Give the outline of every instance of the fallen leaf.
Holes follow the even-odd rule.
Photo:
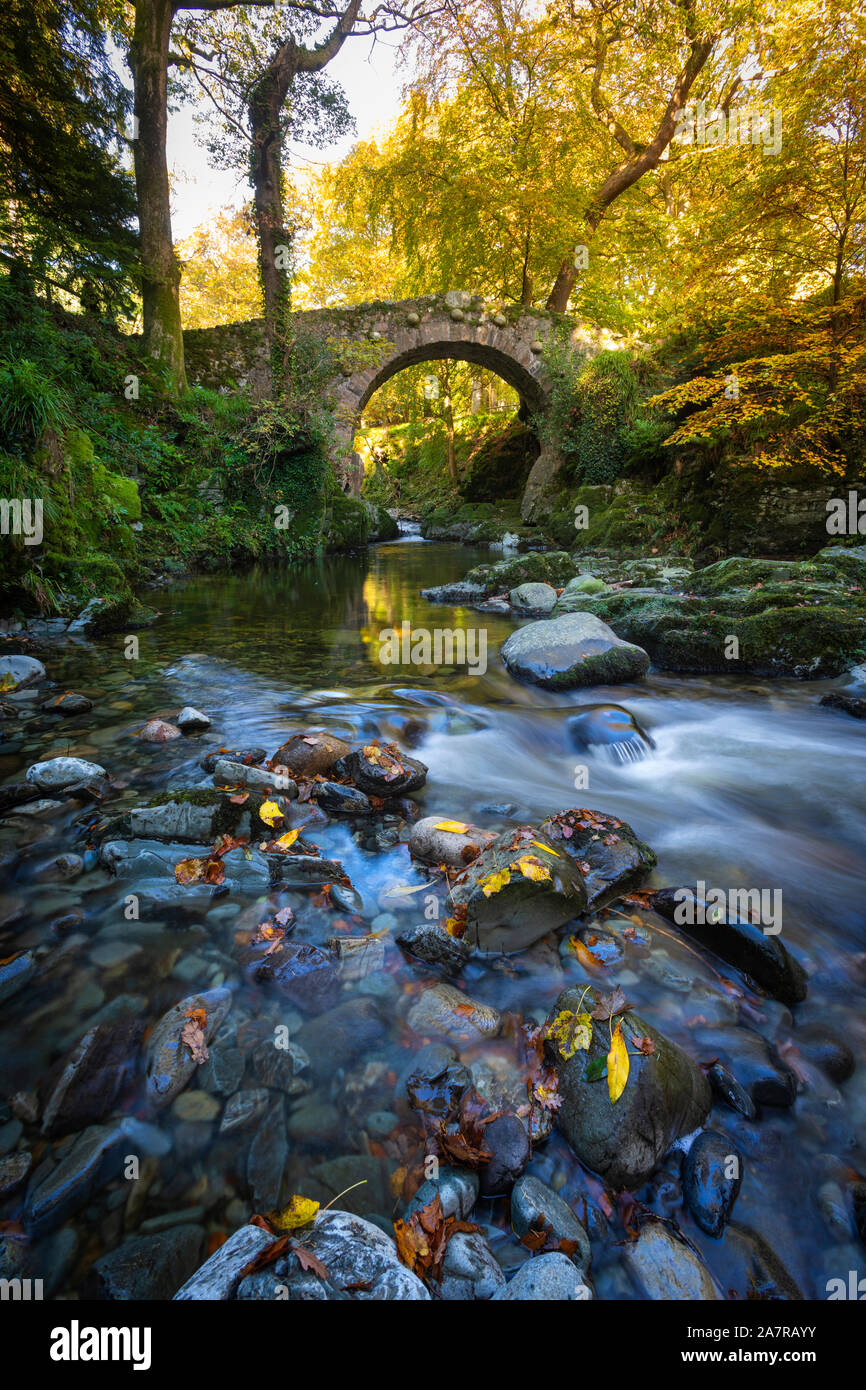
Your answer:
[[[467,824],[460,822],[448,820],[444,820],[437,823],[433,829],[444,831],[451,833],[467,833],[470,828]]]
[[[602,1021],[608,1020],[616,1014],[625,1012],[628,1007],[626,996],[621,986],[617,985],[609,994],[598,994],[595,1005],[591,1012],[593,1018]]]
[[[623,1093],[628,1080],[630,1064],[628,1052],[622,1032],[621,1024],[618,1023],[613,1032],[610,1049],[607,1055],[607,1069],[608,1089],[611,1102],[615,1103]]]
[[[294,1193],[287,1205],[278,1213],[269,1214],[268,1218],[274,1230],[283,1232],[297,1229],[310,1223],[315,1217],[320,1208],[319,1202]]]
[[[479,879],[478,884],[482,889],[484,896],[488,897],[498,892],[505,886],[510,883],[511,878],[510,869],[506,867],[499,870],[495,870]]]
[[[293,845],[300,835],[300,829],[292,829],[281,836],[273,843],[281,850],[286,851]]]
[[[515,867],[519,869],[524,878],[534,881],[552,881],[550,869],[534,856],[524,856],[516,861]]]
[[[266,824],[272,827],[279,821],[285,819],[284,815],[277,802],[270,800],[266,800],[261,806],[259,810],[259,818]]]
[[[557,1015],[548,1027],[547,1036],[556,1042],[559,1052],[565,1059],[569,1059],[579,1050],[588,1050],[592,1040],[592,1021],[589,1013],[585,1012],[576,1013],[566,1010]]]

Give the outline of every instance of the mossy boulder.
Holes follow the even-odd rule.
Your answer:
[[[548,1057],[558,1072],[560,1105],[555,1122],[580,1159],[614,1189],[634,1189],[644,1184],[676,1140],[702,1127],[711,1108],[711,1090],[705,1074],[687,1054],[631,1010],[616,1016],[629,1052],[629,1075],[624,1089],[615,1103],[610,1100],[605,1065],[613,1025],[605,1021],[593,1023],[591,1045],[567,1058],[553,1039],[547,1042]],[[591,1013],[598,1000],[594,988],[571,987],[559,995],[547,1026],[561,1013]],[[649,1055],[635,1046],[637,1039],[651,1038],[653,1049]]]
[[[332,498],[323,517],[322,530],[325,549],[330,552],[363,548],[368,544],[373,526],[373,519],[367,505],[359,500],[339,494]]]
[[[626,639],[643,647],[660,668],[687,673],[744,673],[767,677],[792,676],[799,679],[817,679],[838,676],[866,657],[866,599],[828,584],[800,585],[788,581],[751,590],[731,590],[709,596],[664,593],[643,589],[585,598],[583,607],[611,624]]]
[[[650,657],[642,648],[625,641],[592,613],[576,612],[527,624],[510,635],[502,647],[501,656],[512,675],[547,689],[562,690],[601,684],[611,684],[638,679],[645,674],[650,664]]]
[[[460,494],[469,502],[497,502],[504,497],[519,498],[522,494],[527,478],[539,449],[537,438],[527,426],[515,418],[503,432],[483,439],[470,455],[460,485]]]

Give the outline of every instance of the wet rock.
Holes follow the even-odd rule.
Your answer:
[[[345,873],[341,862],[311,855],[293,854],[281,854],[272,857],[270,861],[273,868],[275,881],[286,887],[308,887],[319,886],[332,882]]]
[[[198,901],[211,899],[213,887],[205,883],[182,886],[177,883],[175,872],[177,864],[189,858],[210,858],[212,845],[204,843],[197,846],[178,842],[166,843],[156,840],[107,840],[100,845],[99,863],[118,879],[137,879],[136,893],[152,902],[179,901],[190,905]],[[270,885],[271,877],[267,858],[255,849],[248,858],[242,846],[222,856],[226,877],[225,886],[244,892],[266,892]]]
[[[532,1101],[529,1104],[529,1114],[525,1113],[528,1101],[526,1071],[507,1055],[491,1050],[484,1056],[472,1061],[470,1069],[473,1087],[486,1103],[490,1112],[507,1111],[517,1115],[534,1146],[549,1138],[553,1128],[553,1112]]]
[[[450,830],[437,828],[448,823],[442,816],[431,816],[418,820],[412,827],[409,838],[409,851],[412,857],[426,863],[437,864],[445,863],[460,868],[473,861],[480,852],[488,848],[496,840],[496,835],[481,828],[458,821],[453,822],[454,826],[464,824],[464,830]]]
[[[71,691],[67,691],[48,700],[41,706],[43,713],[58,714],[65,716],[73,716],[86,713],[92,709],[92,702],[85,696]]]
[[[800,963],[790,954],[777,935],[766,935],[760,926],[739,915],[733,915],[720,908],[710,907],[701,912],[695,909],[704,906],[693,888],[666,888],[654,893],[652,900],[653,908],[667,920],[675,924],[683,934],[713,952],[723,960],[748,974],[763,988],[786,1005],[802,1002],[807,992],[807,977]],[[696,920],[701,916],[714,920]],[[692,921],[682,921],[687,915]]]
[[[140,1141],[140,1132],[148,1128],[128,1119],[114,1124],[90,1127],[77,1136],[58,1163],[48,1168],[42,1164],[34,1175],[27,1193],[23,1222],[37,1238],[60,1225],[89,1200],[91,1194],[119,1175],[125,1154],[142,1151],[134,1146]]]
[[[30,1172],[32,1164],[32,1156],[29,1151],[20,1151],[0,1160],[0,1200],[4,1199],[18,1189],[26,1180]]]
[[[359,1216],[372,1218],[377,1214],[392,1208],[393,1200],[389,1185],[390,1174],[396,1167],[396,1161],[389,1162],[370,1154],[350,1153],[324,1159],[314,1165],[311,1171],[312,1178],[324,1189],[321,1194],[317,1191],[315,1195],[327,1202],[339,1199],[343,1210]]]
[[[450,974],[458,974],[472,955],[472,948],[462,939],[451,936],[445,929],[434,922],[425,921],[404,929],[397,935],[396,940],[410,955],[428,964],[438,966]]]
[[[247,1163],[246,1175],[255,1210],[262,1212],[276,1209],[280,1202],[283,1174],[288,1155],[288,1146],[284,1101],[282,1097],[273,1102],[256,1132],[251,1143]]]
[[[59,1074],[49,1088],[43,1114],[42,1133],[53,1138],[102,1120],[109,1114],[135,1075],[144,1025],[141,1020],[129,1019],[113,1023],[101,1023],[87,1031],[61,1066]]]
[[[202,712],[191,706],[186,706],[180,712],[175,721],[182,734],[187,735],[205,730],[211,726],[211,720]]]
[[[328,773],[337,761],[351,753],[351,745],[330,733],[299,733],[291,737],[275,752],[271,761],[274,766],[284,767],[291,776],[298,778],[310,778]]]
[[[296,799],[299,793],[296,782],[289,776],[254,767],[246,763],[220,758],[215,763],[213,777],[215,786],[238,786],[254,788],[267,788],[275,792],[281,792],[290,799]]]
[[[644,650],[620,639],[606,624],[590,613],[577,612],[528,624],[511,634],[501,649],[502,658],[512,675],[547,689],[560,690],[593,685],[617,684],[641,678],[649,668],[650,658]]]
[[[470,1300],[485,1300],[491,1298],[497,1291],[505,1286],[506,1277],[481,1232],[457,1232],[449,1239],[442,1266],[440,1296],[443,1301]]]
[[[47,673],[43,663],[34,658],[22,654],[11,655],[3,653],[0,657],[0,687],[22,689],[33,685],[46,678]]]
[[[341,910],[350,914],[364,914],[364,903],[362,895],[355,889],[339,882],[332,883],[329,896],[331,903]]]
[[[428,1301],[430,1295],[419,1279],[400,1262],[394,1241],[370,1221],[343,1211],[320,1212],[313,1227],[304,1229],[304,1245],[314,1253],[329,1272],[325,1280],[302,1270],[297,1256],[292,1254],[276,1262],[273,1268],[248,1277],[239,1287],[239,1299],[274,1299],[277,1284],[289,1300]]]
[[[404,1089],[410,1107],[426,1115],[442,1120],[455,1114],[463,1094],[472,1081],[469,1070],[461,1063],[454,1048],[438,1043],[430,1043],[418,1051],[410,1063],[405,1074],[397,1080],[398,1102]]]
[[[725,1286],[733,1289],[741,1299],[792,1301],[803,1300],[804,1294],[782,1261],[766,1240],[751,1228],[732,1221],[727,1228],[722,1252],[732,1258],[733,1269],[725,1274]]]
[[[20,954],[0,965],[0,1004],[5,1003],[27,985],[36,972],[36,959],[32,952],[28,951]]]
[[[193,1300],[226,1301],[234,1296],[246,1265],[274,1242],[273,1234],[257,1226],[245,1225],[233,1233],[187,1281],[174,1296],[176,1300]]]
[[[790,1038],[791,1043],[806,1060],[823,1071],[834,1082],[841,1083],[850,1079],[856,1068],[854,1053],[844,1038],[829,1028],[816,1024],[811,1024],[798,1029]]]
[[[204,1230],[198,1225],[180,1224],[162,1233],[132,1237],[94,1263],[91,1276],[94,1297],[107,1300],[133,1300],[138,1301],[169,1300],[193,1273],[198,1265],[204,1242]]]
[[[389,798],[402,796],[423,786],[427,776],[427,766],[418,760],[408,756],[392,744],[380,745],[376,740],[359,751],[351,753],[342,760],[346,773],[361,791],[370,796]]]
[[[220,1113],[221,1103],[217,1097],[203,1090],[186,1090],[176,1097],[171,1107],[172,1113],[176,1118],[184,1122],[209,1124],[213,1122]]]
[[[633,891],[642,883],[658,862],[654,851],[638,837],[629,824],[613,816],[583,808],[576,808],[558,813],[540,826],[541,835],[556,847],[559,852],[565,851],[576,863],[589,865],[589,871],[579,870],[583,875],[588,908],[597,908],[623,894]]]
[[[839,691],[835,691],[823,695],[818,702],[821,706],[832,708],[858,719],[866,719],[866,699],[851,696]]]
[[[591,1262],[591,1251],[588,1237],[583,1226],[567,1203],[551,1189],[534,1177],[524,1174],[514,1185],[511,1195],[511,1226],[519,1239],[531,1231],[549,1230],[552,1240],[574,1242],[574,1251],[565,1251],[584,1275],[588,1273]]]
[[[344,1118],[334,1105],[314,1099],[295,1108],[289,1117],[287,1125],[289,1137],[296,1142],[311,1147],[317,1147],[328,1144],[340,1135],[344,1124]]]
[[[642,1226],[637,1241],[627,1243],[623,1253],[626,1266],[646,1297],[655,1300],[718,1300],[720,1296],[709,1271],[697,1255],[660,1222],[652,1221]]]
[[[794,1103],[797,1093],[797,1081],[794,1072],[784,1065],[773,1047],[754,1031],[735,1025],[722,1025],[695,1029],[694,1040],[704,1053],[722,1060],[742,1087],[746,1088],[755,1104],[788,1108]]]
[[[41,882],[71,882],[80,876],[84,870],[84,861],[80,855],[70,853],[58,856],[38,871],[35,877]]]
[[[145,1093],[151,1109],[159,1109],[169,1104],[184,1088],[195,1073],[197,1064],[189,1048],[182,1038],[183,1031],[192,1011],[204,1010],[206,1015],[204,1030],[206,1042],[210,1042],[231,1007],[231,992],[223,987],[203,993],[191,995],[174,1006],[157,1023],[149,1040],[146,1055]]]
[[[320,808],[329,814],[342,814],[371,815],[373,809],[369,799],[364,793],[356,788],[333,782],[317,783],[315,789],[315,799]]]
[[[619,1017],[629,1053],[637,1053],[634,1038],[650,1037],[656,1047],[652,1055],[631,1055],[628,1082],[615,1106],[611,1105],[605,1082],[586,1080],[587,1068],[594,1062],[603,1063],[609,1047],[606,1024],[594,1027],[591,1047],[565,1060],[553,1042],[547,1046],[558,1073],[561,1105],[556,1118],[557,1125],[584,1164],[599,1174],[614,1189],[641,1187],[676,1140],[702,1127],[712,1103],[708,1080],[692,1058],[630,1010]],[[594,989],[569,988],[558,997],[551,1018],[563,1011],[592,1011],[596,997]]]
[[[567,1256],[555,1252],[539,1255],[526,1262],[506,1285],[493,1295],[494,1300],[529,1301],[587,1301],[592,1294],[584,1282],[580,1271]]]
[[[146,743],[161,744],[181,737],[181,730],[167,721],[160,719],[154,719],[147,722],[143,728],[139,731],[138,736],[141,741]]]
[[[638,761],[646,757],[649,751],[655,748],[654,741],[639,724],[630,711],[620,705],[599,703],[584,706],[566,722],[570,740],[577,751],[588,751],[603,747],[614,761],[623,762]]]
[[[383,1039],[386,1030],[379,1002],[370,996],[356,996],[303,1025],[299,1030],[295,1039],[310,1058],[311,1069],[316,1080],[320,1081],[330,1076],[340,1067],[347,1067],[358,1057],[372,1050]]]
[[[538,830],[527,825],[501,834],[452,885],[452,911],[465,908],[466,931],[463,939],[482,952],[512,952],[521,950],[560,927],[585,910],[587,899],[582,876],[572,861]],[[494,882],[499,884],[498,891],[484,893]],[[524,873],[517,865],[525,859],[528,872]],[[509,874],[506,882],[501,876],[503,869]]]
[[[413,1006],[408,1015],[408,1024],[418,1034],[442,1034],[459,1038],[496,1037],[501,1027],[501,1017],[495,1009],[472,999],[461,991],[450,985],[442,983],[425,989]]]
[[[714,1094],[733,1110],[753,1121],[757,1115],[757,1107],[751,1096],[723,1063],[716,1062],[706,1071]]]
[[[263,1115],[271,1099],[270,1092],[264,1088],[250,1088],[234,1092],[227,1100],[218,1132],[223,1135],[249,1128]]]
[[[510,604],[518,613],[525,614],[530,613],[547,614],[553,609],[557,601],[556,590],[548,584],[528,582],[520,585],[510,590],[509,596]]]
[[[274,1041],[264,1040],[255,1048],[252,1056],[253,1066],[257,1078],[264,1086],[281,1090],[293,1095],[299,1094],[304,1088],[304,1083],[299,1080],[301,1073],[309,1069],[310,1059],[304,1050],[295,1042],[279,1039],[275,1036]]]
[[[232,749],[230,750],[221,748],[205,756],[199,764],[208,775],[214,774],[217,763],[224,760],[249,766],[265,761],[267,754],[265,748]]]
[[[603,580],[590,573],[582,573],[569,581],[559,598],[557,605],[557,612],[566,612],[581,608],[585,596],[606,592],[607,586]]]
[[[218,1041],[210,1047],[208,1060],[198,1070],[198,1084],[207,1090],[227,1097],[237,1090],[244,1074],[245,1060],[239,1049]]]
[[[696,1222],[705,1233],[714,1237],[721,1236],[728,1221],[741,1186],[743,1159],[727,1138],[713,1131],[704,1131],[692,1143],[683,1163],[683,1191],[687,1205]]]
[[[374,932],[360,936],[329,938],[327,944],[332,957],[336,964],[340,980],[344,983],[356,982],[381,973],[385,960],[385,941]]]
[[[453,1217],[459,1220],[467,1220],[476,1202],[479,1191],[479,1178],[476,1172],[458,1167],[442,1166],[436,1179],[428,1179],[423,1182],[407,1205],[403,1218],[407,1221],[414,1213],[421,1210],[438,1196],[440,1200],[444,1217]]]
[[[493,1156],[482,1168],[480,1178],[481,1196],[488,1197],[506,1195],[523,1172],[529,1160],[531,1151],[528,1133],[524,1125],[515,1114],[503,1114],[484,1127],[484,1139]]]
[[[214,805],[198,806],[193,801],[164,801],[155,806],[134,806],[129,814],[129,833],[138,840],[186,841],[191,845],[205,844],[214,837],[214,817],[220,803],[214,791]]]
[[[249,977],[258,984],[273,984],[283,996],[307,1013],[319,1014],[335,1005],[340,993],[340,980],[335,964],[326,952],[309,943],[284,940],[275,951],[269,951],[270,942],[253,943],[245,949],[241,958],[243,967]]]
[[[70,757],[59,757],[34,764],[28,768],[25,775],[28,782],[33,783],[42,791],[59,791],[83,782],[94,780],[107,780],[108,775],[103,767],[97,764],[80,758]]]

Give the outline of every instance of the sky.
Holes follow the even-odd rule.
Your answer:
[[[295,170],[340,160],[356,140],[368,138],[389,124],[398,111],[404,74],[396,70],[396,56],[399,36],[385,35],[372,42],[369,37],[350,38],[327,68],[327,75],[344,86],[356,127],[355,133],[323,149],[292,144],[291,163]],[[192,108],[186,107],[169,115],[167,151],[172,180],[172,222],[175,243],[182,240],[214,213],[229,206],[239,206],[251,196],[246,180],[232,173],[209,167],[207,154],[200,142]]]

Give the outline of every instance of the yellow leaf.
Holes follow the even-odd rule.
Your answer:
[[[616,1102],[623,1093],[628,1080],[630,1063],[626,1044],[622,1034],[621,1024],[617,1024],[612,1035],[611,1047],[607,1055],[607,1072],[609,1096],[612,1103]]]
[[[300,833],[300,829],[294,829],[287,832],[278,838],[275,843],[282,850],[288,850],[295,842],[298,838]]]
[[[556,1042],[559,1052],[566,1060],[574,1055],[576,1051],[589,1049],[592,1039],[592,1018],[586,1011],[577,1014],[567,1010],[557,1015],[548,1028],[547,1036]]]
[[[555,857],[561,857],[558,852],[547,846],[542,844],[536,840],[532,840],[530,843],[546,853],[554,856]]]
[[[277,1215],[270,1218],[271,1223],[274,1228],[283,1231],[290,1231],[309,1224],[315,1217],[320,1207],[320,1202],[295,1194],[290,1199],[286,1207]]]
[[[509,883],[511,878],[510,871],[507,867],[487,874],[479,880],[479,885],[482,889],[484,896],[488,897],[498,892]]]
[[[272,827],[280,820],[284,819],[284,814],[276,802],[270,800],[262,803],[259,813],[260,819],[265,823]]]
[[[455,821],[443,820],[435,825],[434,829],[454,833],[468,833],[469,827],[467,824]]]
[[[551,881],[550,869],[534,856],[525,856],[516,861],[516,866],[524,877],[533,881]]]

